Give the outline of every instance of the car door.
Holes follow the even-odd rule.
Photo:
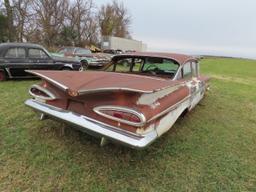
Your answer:
[[[26,74],[25,70],[28,64],[28,61],[26,55],[26,49],[23,47],[11,47],[7,49],[4,55],[6,66],[5,68],[7,72],[10,77],[21,77],[26,76]]]
[[[182,70],[182,77],[188,87],[189,87],[190,91],[190,98],[191,108],[195,107],[195,106],[202,98],[203,97],[202,86],[203,85],[201,81],[198,77],[198,63],[194,61],[190,61],[183,65]]]
[[[42,49],[38,48],[28,48],[28,58],[30,65],[29,69],[42,70],[53,70],[57,67],[55,67],[53,59]]]

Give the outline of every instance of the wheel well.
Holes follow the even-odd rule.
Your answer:
[[[79,62],[84,63],[88,64],[88,61],[84,59]]]
[[[70,67],[65,66],[60,69],[62,70],[74,70]]]
[[[0,72],[4,72],[6,78],[9,78],[9,76],[6,70],[4,69],[0,69]]]
[[[185,109],[184,110],[181,114],[180,117],[183,117],[188,113],[189,109],[187,108]]]
[[[0,79],[0,81],[5,81],[3,80],[9,79],[8,73],[3,69],[0,69],[0,73],[4,75],[2,76],[1,74]]]

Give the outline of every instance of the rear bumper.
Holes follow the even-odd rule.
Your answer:
[[[119,128],[115,127],[102,123],[90,118],[68,111],[48,105],[37,101],[33,99],[29,99],[24,103],[28,106],[42,113],[57,119],[64,121],[73,125],[79,128],[80,130],[97,137],[104,137],[116,142],[126,145],[130,147],[139,149],[144,148],[153,142],[157,138],[157,134],[155,130],[152,131],[144,135],[139,135],[123,130]]]

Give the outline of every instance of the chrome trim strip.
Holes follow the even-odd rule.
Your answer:
[[[188,96],[184,98],[180,101],[166,109],[160,113],[159,113],[151,118],[152,119],[150,119],[146,122],[150,122],[156,119],[161,116],[166,115],[164,114],[171,112],[169,111],[175,110],[178,106],[179,105],[189,99],[190,99],[191,95]]]
[[[43,100],[53,100],[57,99],[57,97],[49,91],[46,89],[40,86],[35,84],[34,86],[33,84],[29,90],[29,94],[36,99]],[[40,96],[35,94],[30,90],[33,88],[37,89],[43,92],[49,96],[49,97]]]
[[[181,71],[182,67],[182,65],[180,65],[180,66],[176,72],[176,73],[172,80],[178,80],[178,76]]]
[[[73,65],[71,64],[65,64],[64,67],[68,67],[72,69],[73,69]]]
[[[130,147],[139,149],[144,148],[153,142],[158,136],[156,130],[153,130],[147,134],[135,136],[135,134],[129,133],[124,131],[119,128],[113,129],[113,127],[100,123],[95,122],[90,120],[83,116],[76,114],[75,113],[58,108],[36,101],[32,99],[29,99],[24,103],[28,106],[40,112],[56,118],[63,121],[70,123],[78,127],[83,131],[95,136],[108,138],[111,140],[119,142]]]
[[[7,71],[9,78],[13,78],[12,74],[11,73],[9,68],[5,68],[6,72]]]
[[[110,105],[106,106],[99,106],[94,108],[93,111],[98,114],[112,120],[122,123],[138,127],[145,125],[146,121],[146,119],[144,115],[142,113],[129,108],[118,106],[113,106]],[[100,111],[103,110],[112,110],[117,111],[130,113],[136,116],[140,119],[140,123],[131,122],[126,120],[120,119],[106,114]]]
[[[36,72],[30,70],[26,70],[26,72],[33,74],[47,80],[52,83],[65,90],[69,90],[67,89],[69,88],[64,85],[46,76]]]
[[[118,73],[119,75],[126,76],[134,76],[146,79],[150,79],[160,81],[168,81],[168,80],[158,77],[154,77],[144,76],[136,74],[130,74],[129,72],[129,74],[122,72],[124,73],[120,72],[107,72],[110,73],[116,73],[114,74]]]
[[[137,89],[126,88],[118,87],[109,87],[107,88],[102,88],[94,89],[90,89],[80,90],[78,91],[79,95],[82,95],[88,93],[100,92],[109,91],[128,91],[142,93],[153,93],[153,91],[145,91]]]
[[[83,117],[85,119],[95,123],[98,124],[108,127],[116,131],[117,132],[132,136],[136,138],[142,138],[144,135],[143,134],[139,135],[135,133],[127,131],[123,129],[116,127],[107,124],[96,120],[88,117],[86,116],[80,116]]]
[[[128,88],[118,87],[112,87],[102,88],[92,89],[80,90],[78,91],[79,95],[82,95],[88,93],[102,92],[107,91],[127,91],[141,93],[150,93],[148,94],[152,93],[166,89],[167,89],[174,86],[181,85],[177,83],[177,84],[172,85],[164,87],[163,87],[156,89],[148,91],[141,90],[137,89]]]

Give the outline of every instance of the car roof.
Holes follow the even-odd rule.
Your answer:
[[[185,64],[188,60],[193,60],[197,61],[197,58],[194,57],[189,55],[173,53],[154,52],[153,52],[133,52],[129,53],[126,53],[114,56],[113,59],[114,60],[119,57],[131,57],[129,56],[138,57],[151,57],[164,58],[174,60],[181,65]]]
[[[0,46],[0,57],[3,57],[3,55],[7,49],[12,48],[18,47],[25,48],[33,48],[42,49],[46,51],[48,51],[42,46],[37,44],[29,43],[1,43]]]
[[[59,49],[82,49],[91,50],[88,48],[78,47],[66,46],[67,47],[62,47]]]
[[[37,44],[29,43],[1,43],[0,45],[0,49],[14,47],[22,47],[37,48],[43,48],[43,46]]]

